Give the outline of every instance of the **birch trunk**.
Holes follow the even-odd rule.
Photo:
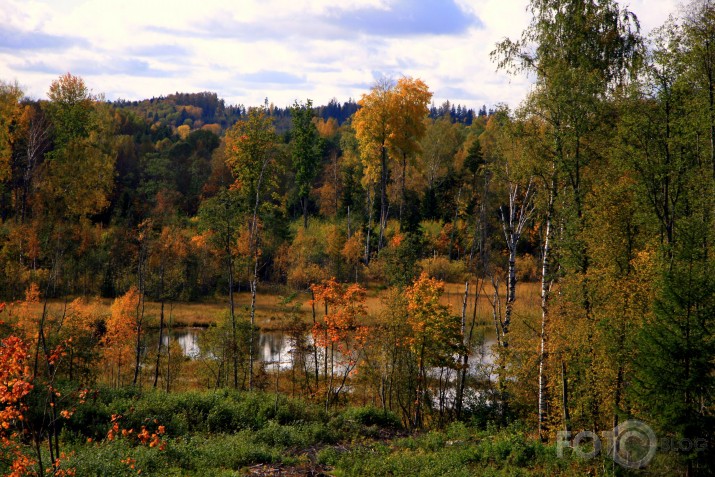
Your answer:
[[[458,378],[457,391],[455,399],[455,409],[458,419],[461,414],[463,399],[463,393],[465,385],[464,381],[466,380],[466,368],[468,361],[468,355],[471,344],[468,339],[466,332],[466,314],[469,289],[469,282],[466,280],[461,317],[461,334],[464,348],[461,356],[460,357],[461,368],[458,374]]]
[[[556,191],[556,180],[553,176],[550,188],[546,219],[546,227],[542,259],[541,282],[541,307],[542,315],[540,341],[538,391],[538,428],[540,439],[546,441],[545,426],[547,413],[548,391],[548,386],[546,374],[547,346],[546,347],[547,337],[546,333],[548,316],[548,299],[553,281],[548,279],[550,264],[549,260],[550,254],[553,213],[553,209]]]
[[[259,259],[258,246],[258,211],[260,203],[260,194],[263,177],[270,158],[264,157],[261,168],[256,187],[256,194],[249,238],[249,246],[253,256],[254,260],[253,274],[250,286],[251,290],[250,324],[249,335],[249,390],[253,390],[253,370],[255,357],[254,354],[254,337],[255,315],[256,294],[258,275],[258,263]]]

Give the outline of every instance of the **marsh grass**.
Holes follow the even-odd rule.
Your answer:
[[[256,300],[256,314],[258,326],[264,331],[284,330],[289,323],[282,304],[289,294],[292,298],[291,303],[298,305],[297,313],[306,322],[312,321],[311,297],[309,291],[292,291],[274,287],[259,288]],[[229,306],[227,298],[220,298],[198,302],[165,302],[165,323],[169,323],[170,317],[174,327],[207,327],[213,325]],[[515,317],[532,315],[539,312],[539,283],[524,282],[518,284],[514,313]],[[369,283],[365,306],[371,317],[377,316],[384,307],[383,297],[388,293],[384,288]],[[461,313],[464,290],[464,283],[447,283],[442,301],[452,307],[452,312],[456,314]],[[490,285],[485,285],[481,291],[477,309],[478,323],[485,325],[492,324],[492,309],[489,301],[494,293]],[[159,326],[160,303],[153,301],[146,301],[145,308],[146,323],[150,329]],[[250,292],[239,292],[234,295],[237,312],[245,314],[250,306]],[[55,300],[48,301],[48,315],[56,317],[61,317],[67,304],[72,300]],[[111,314],[112,298],[87,298],[98,302],[98,316],[105,317]],[[467,310],[470,317],[473,309],[476,283],[471,282]],[[32,303],[27,306],[30,313],[38,316],[42,315],[43,303]],[[502,285],[500,292],[503,307],[505,290]],[[318,317],[322,316],[323,310],[318,306],[316,313]],[[18,304],[9,305],[9,313]]]
[[[477,426],[469,422],[455,422],[443,429],[409,433],[401,428],[397,415],[370,407],[340,409],[327,413],[318,405],[269,393],[228,391],[171,393],[102,389],[91,404],[92,412],[77,411],[66,424],[63,433],[63,447],[69,456],[62,465],[76,469],[76,475],[133,475],[166,476],[258,475],[413,476],[539,476],[604,475],[601,460],[581,461],[569,457],[557,458],[554,446],[542,444],[517,424],[502,428]],[[122,428],[166,425],[165,449],[147,447],[130,438],[107,440],[105,436],[112,414],[121,414]],[[133,469],[121,461],[132,462]]]

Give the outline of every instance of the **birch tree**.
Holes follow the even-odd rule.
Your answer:
[[[244,202],[248,213],[248,250],[252,267],[250,284],[251,298],[250,310],[249,367],[249,389],[253,389],[254,341],[254,332],[257,288],[260,257],[261,207],[265,195],[274,183],[271,177],[277,139],[272,121],[265,108],[251,108],[245,120],[237,122],[226,136],[227,162],[233,173],[236,180],[233,186]]]

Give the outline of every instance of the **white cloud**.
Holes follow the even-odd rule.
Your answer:
[[[266,96],[277,105],[288,105],[295,99],[311,98],[320,105],[335,97],[342,102],[366,92],[376,73],[421,77],[430,86],[437,104],[447,99],[476,108],[503,102],[515,107],[528,91],[530,81],[522,76],[512,77],[497,71],[488,54],[503,37],[517,38],[529,22],[525,0],[455,0],[459,8],[424,0],[240,0],[177,0],[170,2],[139,0],[46,0],[0,0],[0,35],[15,31],[15,43],[0,49],[0,79],[18,80],[32,97],[44,97],[51,81],[66,71],[82,75],[95,93],[105,92],[108,98],[138,99],[181,91],[213,90],[230,103],[260,104]],[[639,16],[645,32],[660,24],[674,8],[674,0],[633,0],[630,8]],[[393,26],[385,15],[401,15]],[[441,11],[449,21],[439,17]]]

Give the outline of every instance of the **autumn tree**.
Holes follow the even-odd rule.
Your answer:
[[[599,120],[609,109],[608,99],[634,78],[643,53],[635,15],[611,2],[549,0],[531,2],[529,8],[533,19],[518,41],[508,39],[498,44],[493,56],[498,62],[498,66],[514,72],[523,71],[535,73],[537,84],[525,103],[525,109],[545,121],[546,146],[541,152],[553,165],[554,177],[564,178],[564,183],[557,185],[560,204],[556,207],[563,225],[559,245],[559,267],[566,276],[564,289],[574,290],[567,296],[574,306],[569,308],[568,320],[577,320],[592,331],[595,327],[589,270],[591,261],[583,236],[586,226],[587,198],[595,179],[587,173],[602,164],[602,157],[598,154],[600,139],[608,136],[608,124]],[[581,389],[590,408],[594,409],[591,417],[599,415],[595,369],[586,363],[597,362],[593,341],[584,343],[582,351],[572,354],[585,361],[576,366],[585,375]],[[568,391],[562,394],[563,428],[570,429]],[[561,362],[563,389],[567,391],[568,365],[565,359]],[[548,310],[549,296],[542,299],[544,313]],[[593,418],[590,425],[597,431],[599,418]],[[587,341],[593,340],[594,332],[586,332]]]
[[[448,306],[440,302],[440,298],[444,291],[444,282],[429,277],[427,273],[423,272],[406,291],[408,317],[407,322],[411,328],[411,336],[407,342],[417,361],[418,378],[415,393],[415,408],[411,423],[412,427],[421,427],[424,423],[424,407],[431,405],[427,369],[432,366],[450,369],[455,369],[459,366],[455,359],[460,353],[463,345],[462,341],[460,320],[458,316],[453,315]]]
[[[261,207],[264,203],[264,196],[275,186],[272,167],[274,163],[276,137],[271,118],[265,108],[252,108],[246,119],[238,122],[226,133],[226,160],[234,175],[235,181],[233,186],[244,205],[248,220],[248,254],[251,260],[252,276],[250,283],[251,294],[250,317],[251,330],[250,341],[249,389],[253,389],[253,366],[255,357],[253,351],[254,336],[252,331],[255,324],[256,297],[260,256]]]
[[[199,211],[199,227],[209,233],[209,239],[223,254],[223,259],[226,269],[229,319],[231,324],[232,334],[232,347],[234,371],[233,382],[234,387],[238,387],[238,359],[237,324],[234,299],[235,283],[235,264],[237,252],[237,246],[243,210],[237,192],[233,190],[222,190],[216,196],[204,201]]]
[[[420,79],[415,79],[407,77],[402,77],[397,82],[395,89],[394,107],[396,124],[393,128],[389,141],[390,154],[399,159],[401,167],[400,176],[400,187],[399,220],[403,224],[403,212],[407,200],[406,191],[407,169],[408,162],[415,159],[415,156],[421,153],[423,149],[422,139],[426,133],[425,119],[427,106],[432,98],[432,94],[425,83]]]
[[[53,82],[48,93],[47,113],[52,123],[54,135],[54,148],[49,154],[47,165],[47,176],[45,184],[48,205],[55,203],[62,206],[61,212],[73,216],[84,216],[102,211],[108,204],[108,195],[112,188],[114,180],[114,161],[112,119],[109,115],[108,107],[99,102],[99,98],[91,95],[82,78],[67,73]]]
[[[624,130],[632,134],[622,138],[624,161],[635,170],[636,190],[648,213],[655,251],[651,254],[655,277],[650,280],[653,293],[646,322],[637,332],[638,355],[634,358],[633,386],[626,388],[625,397],[635,399],[640,415],[648,419],[659,432],[677,439],[705,439],[712,442],[712,415],[705,410],[712,404],[714,349],[712,335],[713,307],[712,252],[713,229],[712,114],[711,47],[706,32],[712,29],[712,6],[707,2],[691,4],[684,25],[671,20],[656,32],[652,49],[638,96],[632,99],[624,116]],[[673,467],[688,475],[707,475],[712,467],[712,455],[683,448],[679,453],[671,453]]]
[[[0,182],[5,182],[10,178],[12,161],[11,160],[13,145],[15,138],[14,130],[21,112],[20,100],[22,99],[23,93],[18,84],[11,84],[0,80]]]
[[[134,286],[123,295],[114,300],[111,307],[111,314],[106,323],[106,332],[102,338],[103,358],[105,364],[110,371],[108,376],[111,386],[120,387],[129,383],[129,376],[133,376],[134,367],[133,362],[135,348],[134,343],[141,343],[143,330],[136,324],[137,309],[140,305],[139,290]]]
[[[516,270],[517,248],[534,211],[534,198],[536,187],[533,172],[530,168],[522,137],[523,126],[509,118],[509,111],[499,111],[488,124],[486,134],[494,136],[494,146],[496,150],[492,153],[496,159],[491,168],[495,180],[504,185],[504,196],[498,210],[504,241],[508,254],[507,267],[506,294],[504,319],[497,333],[497,339],[501,345],[507,346],[508,340],[507,336],[513,313],[513,308],[516,297],[517,274]]]
[[[10,336],[0,340],[0,457],[3,467],[7,466],[10,476],[15,477],[27,475],[31,470],[35,462],[24,454],[22,446],[22,428],[21,424],[24,418],[23,414],[26,410],[25,398],[33,388],[27,367],[28,351],[24,342],[15,336]]]
[[[360,149],[360,154],[366,168],[366,175],[378,178],[380,199],[380,225],[378,243],[378,251],[382,248],[385,230],[388,218],[388,197],[387,193],[390,174],[389,158],[391,151],[401,153],[405,166],[408,157],[419,150],[419,141],[424,133],[424,125],[420,123],[428,115],[427,105],[432,97],[424,82],[405,77],[396,83],[384,78],[376,83],[369,94],[364,94],[359,103],[362,107],[354,115],[353,124]]]
[[[159,333],[157,341],[157,353],[155,365],[153,387],[157,387],[160,371],[164,337],[165,319],[165,305],[167,300],[176,299],[182,284],[186,279],[182,264],[188,254],[188,243],[180,228],[175,225],[166,225],[162,227],[158,239],[153,243],[148,252],[147,264],[155,284],[154,297],[160,302],[159,323]]]
[[[322,347],[324,351],[325,405],[326,411],[338,397],[340,393],[346,386],[348,378],[359,362],[362,349],[367,338],[368,327],[361,323],[367,313],[365,306],[366,290],[357,284],[345,285],[340,284],[332,278],[319,284],[313,284],[311,288],[313,295],[313,306],[318,303],[323,304],[324,313],[321,321],[316,321],[312,330],[313,339],[316,346]]]

